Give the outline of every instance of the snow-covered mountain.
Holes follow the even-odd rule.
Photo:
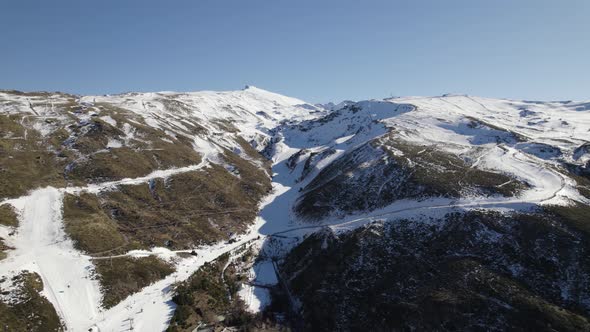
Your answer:
[[[468,255],[480,265],[468,264],[452,272],[483,268],[493,271],[477,278],[503,278],[502,288],[511,282],[524,283],[536,301],[535,318],[567,330],[589,327],[590,297],[587,291],[590,263],[584,258],[590,233],[585,217],[590,201],[590,103],[513,101],[464,96],[414,97],[315,105],[253,87],[238,91],[131,93],[108,96],[77,96],[61,93],[0,92],[0,139],[1,144],[0,204],[0,310],[10,327],[42,330],[109,331],[125,326],[144,331],[185,331],[200,326],[233,326],[249,324],[270,329],[302,320],[306,329],[353,329],[349,317],[371,317],[375,329],[433,327],[443,322],[415,323],[423,318],[378,325],[381,319],[417,297],[417,288],[376,287],[386,281],[377,273],[367,274],[366,282],[352,287],[322,269],[330,265],[344,277],[360,269],[409,270],[406,276],[429,284],[429,296],[441,290],[428,279],[441,275],[439,270],[411,272],[415,265],[443,261],[449,256]],[[343,305],[361,285],[365,290],[391,292],[376,317],[367,314],[365,304]],[[571,240],[546,245],[545,257],[556,265],[534,264],[522,247],[550,240],[563,233]],[[335,286],[327,290],[334,306],[323,326],[310,311],[322,297],[317,294],[327,282]],[[510,307],[498,328],[516,326],[513,311],[533,310],[511,297],[498,300]],[[433,242],[442,234],[448,237],[440,251],[427,251],[429,244],[411,247],[409,239],[420,236]],[[33,301],[47,313],[29,319],[30,325],[19,325],[23,314],[39,310],[23,304]],[[548,284],[524,281],[544,276],[560,289],[559,295],[542,291]],[[527,218],[544,221],[531,233],[510,227],[525,227]],[[276,320],[277,315],[252,316],[251,312],[265,309],[286,314],[287,320]],[[401,260],[400,250],[419,255],[435,255],[427,260]],[[455,290],[477,292],[472,284],[460,284]],[[492,260],[494,244],[503,245],[502,253]],[[481,226],[463,228],[464,223],[475,218]],[[376,257],[392,258],[396,265],[387,265]],[[357,270],[340,265],[355,259]],[[275,305],[266,308],[273,287]],[[459,247],[460,238],[470,241],[470,247]],[[460,328],[473,328],[473,321],[456,325]],[[444,313],[444,319],[453,320],[453,313]],[[415,313],[413,307],[404,307],[404,312]],[[300,276],[309,276],[303,288]],[[566,249],[568,256],[554,254]],[[561,279],[557,270],[569,276]]]
[[[586,170],[589,156],[585,150],[587,133],[590,127],[583,103],[540,103],[494,100],[461,96],[434,98],[411,98],[362,102],[345,107],[319,119],[302,122],[287,133],[296,140],[285,144],[304,148],[296,157],[312,164],[319,161],[323,155],[342,155],[305,187],[296,209],[303,215],[323,217],[325,213],[334,211],[338,213],[384,207],[402,198],[447,197],[478,201],[484,197],[487,202],[495,197],[504,196],[504,200],[553,204],[569,200],[588,201],[577,189],[586,189],[566,175],[572,167]]]

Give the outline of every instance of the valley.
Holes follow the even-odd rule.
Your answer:
[[[361,247],[372,228],[411,225],[402,234],[412,234],[412,229],[443,228],[458,222],[448,216],[493,216],[482,224],[509,223],[513,216],[534,215],[555,207],[575,211],[590,204],[586,189],[590,167],[590,151],[584,149],[590,126],[589,104],[572,102],[532,102],[488,99],[467,96],[417,97],[364,101],[331,107],[311,104],[250,86],[237,92],[134,93],[111,96],[76,96],[57,94],[0,93],[0,114],[9,125],[2,125],[2,183],[20,183],[4,187],[2,206],[11,206],[18,214],[18,226],[0,224],[0,239],[9,248],[0,263],[0,275],[7,280],[26,272],[37,274],[44,285],[39,293],[50,302],[66,331],[162,331],[169,328],[177,306],[173,301],[176,285],[192,277],[201,267],[223,256],[251,247],[260,257],[257,266],[271,261],[291,277],[287,282],[301,298],[303,316],[307,318],[314,301],[308,297],[310,291],[299,285],[298,273],[313,274],[325,268],[305,252],[310,245],[316,256],[328,261],[346,251],[342,243],[350,241]],[[578,219],[558,218],[546,223],[585,244],[588,239],[587,226],[576,224]],[[581,291],[572,303],[577,328],[588,325],[590,295]],[[271,295],[253,286],[240,293],[247,307],[260,307]],[[123,275],[112,267],[127,259],[131,267],[148,257],[153,260],[137,267],[144,283],[130,285],[135,274]],[[35,166],[27,173],[12,160],[25,154]],[[379,240],[373,241],[366,253],[380,258]],[[4,300],[9,303],[11,289],[7,281],[0,283]],[[558,303],[558,299],[526,294],[539,303]],[[105,304],[105,289],[121,291]],[[326,280],[315,280],[308,285],[314,292]],[[110,267],[108,279],[101,273],[100,264]],[[576,273],[590,272],[584,260]],[[587,282],[590,274],[566,283]],[[467,271],[477,264],[465,264],[456,270]],[[426,244],[415,251],[431,255]],[[519,281],[519,273],[502,275]],[[412,262],[400,260],[393,270]],[[454,250],[454,240],[445,242]]]

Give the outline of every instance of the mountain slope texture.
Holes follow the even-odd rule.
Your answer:
[[[342,331],[441,330],[505,330],[590,331],[590,102],[547,102],[502,100],[459,95],[397,98],[316,105],[249,86],[240,91],[131,93],[99,96],[80,96],[63,93],[0,91],[0,326],[11,331],[190,331],[234,329],[263,331],[286,330]]]

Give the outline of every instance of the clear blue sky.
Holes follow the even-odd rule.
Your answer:
[[[449,92],[495,97],[530,99],[590,99],[590,1],[586,0],[413,0],[402,1],[388,0],[301,0],[295,1],[221,0],[161,1],[140,0],[52,1],[7,0],[0,3],[0,89],[64,91],[85,94],[170,90],[184,91],[205,90],[234,90],[248,84],[315,102],[388,97],[392,95],[437,95]]]

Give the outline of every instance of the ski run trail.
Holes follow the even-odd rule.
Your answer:
[[[9,235],[11,228],[0,226],[0,236],[6,239],[6,244],[13,248],[6,259],[0,262],[0,276],[13,276],[25,270],[39,273],[45,286],[42,292],[54,306],[68,331],[162,331],[166,329],[175,309],[172,299],[174,283],[187,279],[204,264],[243,245],[261,245],[268,237],[300,239],[305,235],[325,227],[330,227],[336,231],[350,230],[373,221],[426,216],[440,216],[457,209],[472,209],[487,208],[507,211],[528,209],[539,204],[563,204],[567,197],[575,196],[573,181],[542,161],[511,147],[498,144],[476,162],[490,169],[498,169],[525,177],[531,187],[518,197],[500,198],[496,197],[454,199],[438,198],[422,200],[400,200],[384,208],[339,219],[330,217],[320,223],[308,224],[297,220],[291,211],[298,193],[320,170],[315,170],[303,181],[297,183],[295,174],[286,165],[289,157],[300,150],[280,141],[275,148],[273,159],[273,192],[261,203],[259,215],[252,226],[233,243],[220,242],[214,245],[195,248],[196,254],[184,259],[175,255],[180,252],[192,252],[188,250],[174,252],[164,248],[155,248],[150,251],[135,250],[119,256],[91,257],[76,250],[64,231],[62,220],[63,197],[65,193],[98,192],[111,189],[117,186],[144,183],[156,178],[165,178],[172,175],[201,169],[208,166],[209,162],[206,154],[200,164],[187,167],[156,171],[144,177],[94,184],[84,187],[54,188],[50,187],[38,189],[25,196],[1,202],[13,205],[19,214],[20,224],[14,235]],[[101,307],[102,294],[97,280],[93,276],[92,259],[107,259],[122,256],[141,257],[153,254],[168,260],[174,258],[176,272],[130,296],[107,311]],[[260,305],[254,298],[254,286],[239,293],[249,305]],[[350,137],[342,137],[335,142],[342,145]]]
[[[420,201],[399,201],[385,208],[365,214],[342,219],[328,220],[319,224],[297,226],[289,213],[290,209],[282,204],[273,207],[273,212],[264,209],[282,195],[293,196],[305,183],[291,184],[295,187],[285,187],[282,183],[273,182],[274,191],[262,205],[261,215],[273,216],[277,220],[291,220],[280,224],[270,224],[272,233],[260,230],[268,221],[259,216],[249,231],[232,244],[223,243],[194,249],[198,255],[180,260],[176,263],[176,272],[132,295],[114,307],[107,310],[100,309],[101,294],[98,282],[92,278],[92,257],[79,253],[64,233],[61,216],[63,193],[96,192],[121,185],[145,183],[154,178],[161,178],[206,167],[206,159],[199,165],[154,172],[148,176],[80,187],[58,189],[49,187],[33,191],[30,195],[5,202],[13,205],[21,214],[21,223],[16,234],[8,244],[16,249],[0,265],[0,275],[13,275],[25,270],[36,272],[40,275],[45,286],[43,293],[55,307],[69,331],[122,331],[131,328],[140,331],[164,331],[173,313],[171,285],[186,279],[205,263],[252,241],[262,241],[266,235],[277,235],[295,232],[299,235],[329,226],[337,230],[350,229],[382,218],[407,217],[421,213],[430,214],[434,211],[443,214],[454,208],[507,208],[555,199],[564,188],[564,180],[561,174],[545,169],[536,170],[552,177],[550,181],[544,181],[542,186],[534,187],[519,199],[496,199],[463,201],[439,198]],[[126,255],[139,257],[152,254],[168,258],[176,253],[163,248],[157,248],[152,251],[133,251]],[[514,167],[529,167],[533,164],[517,158],[518,153],[507,150],[501,157],[513,159]],[[279,169],[284,168],[282,163],[291,152],[288,148],[276,162]],[[274,175],[280,179],[285,180],[279,173]]]

